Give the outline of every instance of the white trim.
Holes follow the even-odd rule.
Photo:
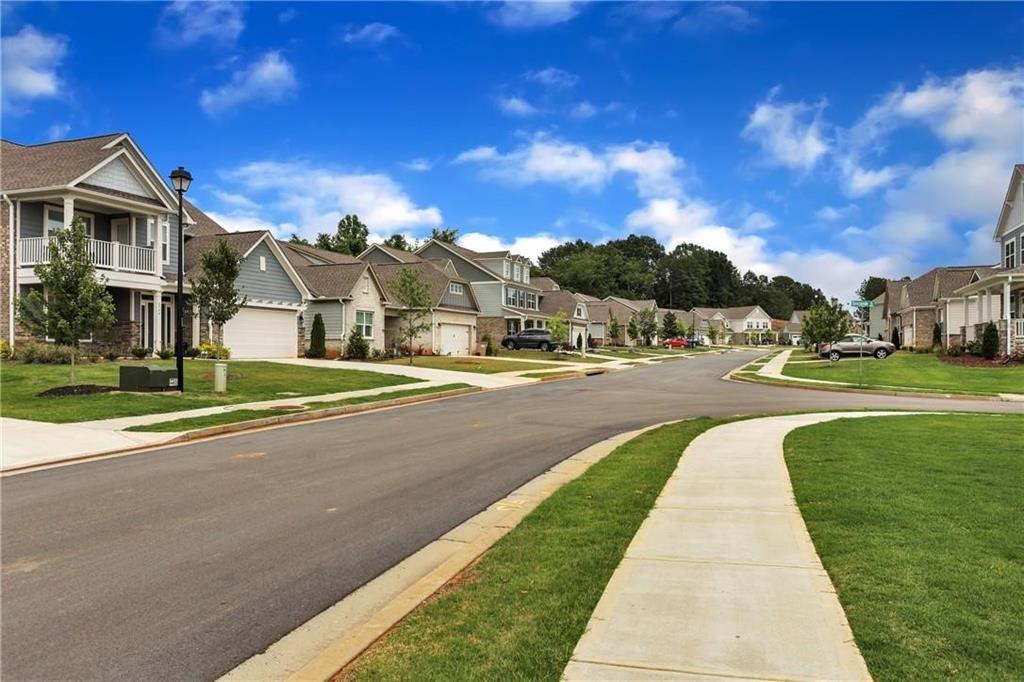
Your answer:
[[[9,280],[8,323],[8,342],[13,348],[15,332],[15,322],[14,305],[16,294],[15,288],[16,284],[15,271],[15,241],[21,237],[21,204],[20,199],[16,206],[5,192],[3,199],[8,205],[8,221],[11,232],[9,239],[9,269],[8,276]]]
[[[62,229],[69,225],[76,216],[85,216],[89,218],[89,228],[87,232],[89,238],[95,238],[95,214],[90,212],[83,211],[71,208],[72,221],[67,221],[67,212],[65,207],[56,204],[43,202],[43,236],[48,238],[52,234],[49,227],[49,218],[48,214],[51,209],[59,210],[62,214]],[[20,238],[20,215],[19,218],[19,229],[18,233]]]
[[[132,149],[152,176],[159,179],[158,187],[161,189],[157,193],[163,193],[165,201],[169,196],[172,200],[166,206],[170,212],[176,212],[177,208],[177,193],[170,188],[164,181],[162,177],[152,165],[137,143],[131,137],[129,133],[123,133],[102,147],[105,149],[111,149],[119,144],[123,141],[127,141]],[[195,220],[188,215],[187,211],[183,211],[186,224],[195,224]],[[131,156],[133,163],[135,162],[135,158]]]
[[[99,203],[105,203],[111,205],[115,205],[126,206],[139,211],[151,211],[160,209],[163,207],[142,201],[138,201],[125,197],[117,196],[77,186],[67,188],[87,199],[95,200]],[[176,208],[170,211],[176,213]],[[100,199],[104,200],[101,202],[97,201]]]
[[[465,293],[463,284],[456,282],[449,282],[449,289],[448,293],[454,295],[464,295]]]
[[[170,265],[170,247],[171,233],[169,220],[166,216],[159,222],[158,237],[159,235],[160,261],[163,265]]]

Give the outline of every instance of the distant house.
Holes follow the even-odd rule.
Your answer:
[[[565,315],[568,326],[568,343],[579,349],[585,348],[590,334],[589,327],[589,316],[588,311],[590,304],[568,291],[557,288],[541,291],[540,310],[551,318],[561,313]],[[535,278],[534,283],[558,287],[553,281],[537,282],[537,279],[547,280],[547,278]]]
[[[608,296],[603,300],[609,305],[609,319],[613,317],[618,321],[620,329],[618,337],[609,340],[611,344],[618,345],[625,345],[634,346],[639,344],[640,340],[629,338],[628,327],[630,320],[642,311],[649,310],[657,314],[658,309],[656,301],[652,299],[636,300],[613,296]],[[650,340],[655,343],[657,342],[657,335]]]
[[[592,344],[597,347],[609,344],[611,317],[609,304],[595,297],[584,294],[576,294],[577,298],[585,303],[587,308],[589,336]]]
[[[807,314],[807,310],[794,310],[789,320],[784,323],[779,331],[779,342],[783,344],[792,345],[801,345],[803,336],[802,329],[804,316]]]
[[[725,321],[725,326],[728,331],[728,339],[724,342],[733,344],[756,343],[764,343],[773,335],[771,325],[772,318],[758,305],[721,308],[696,307],[692,310],[702,318],[711,319],[718,313]]]

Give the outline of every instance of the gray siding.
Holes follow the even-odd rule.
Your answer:
[[[502,297],[503,287],[500,283],[496,282],[492,284],[473,285],[473,293],[477,300],[481,315],[488,316],[502,316],[505,314],[502,306]]]
[[[316,314],[321,314],[325,327],[325,335],[327,339],[341,339],[343,335],[342,330],[342,304],[338,301],[310,301],[303,316],[307,339],[311,333],[313,321]]]
[[[500,276],[504,277],[504,268],[505,258],[500,259],[482,259],[477,261],[488,270]],[[513,273],[511,263],[510,265],[510,278]]]
[[[1024,225],[1023,227],[1008,231],[1003,237],[1000,243],[999,250],[999,262],[1000,266],[1004,265],[1005,260],[1005,245],[1012,241],[1016,244],[1015,249],[1016,256],[1015,261],[1017,267],[1021,266],[1024,262],[1022,262],[1021,248],[1022,244],[1021,239],[1024,234]]]
[[[178,225],[177,214],[175,213],[167,216],[170,228],[169,232],[170,236],[169,261],[169,267],[176,270],[179,247],[179,229]]]
[[[277,302],[300,303],[302,299],[301,294],[271,250],[266,243],[259,243],[243,262],[238,279],[238,287],[242,294],[253,300],[257,299]],[[262,255],[266,260],[266,270],[261,272],[259,262]]]
[[[365,261],[374,264],[395,264],[400,262],[390,255],[379,249],[373,249],[362,259]]]
[[[495,274],[466,260],[439,246],[435,243],[431,243],[425,250],[418,255],[429,260],[438,259],[447,260],[451,260],[460,277],[469,281],[491,281],[495,279]]]
[[[441,306],[449,306],[461,308],[473,308],[473,303],[469,293],[469,287],[472,285],[463,284],[463,294],[452,294],[448,288],[442,297],[441,302]],[[492,286],[492,288],[499,288]]]

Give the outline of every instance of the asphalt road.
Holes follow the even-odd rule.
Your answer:
[[[750,359],[748,354],[725,354],[572,381],[540,384],[338,419],[257,432],[151,452],[7,477],[0,482],[2,525],[2,670],[5,680],[124,679],[212,679],[229,670],[413,552],[566,457],[609,436],[660,421],[688,417],[851,407],[1021,411],[1021,405],[817,392],[720,381],[726,370]]]

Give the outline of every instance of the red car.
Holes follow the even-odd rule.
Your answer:
[[[688,339],[684,338],[677,337],[675,338],[668,339],[661,344],[667,348],[671,348],[675,349],[684,348],[688,346]]]

